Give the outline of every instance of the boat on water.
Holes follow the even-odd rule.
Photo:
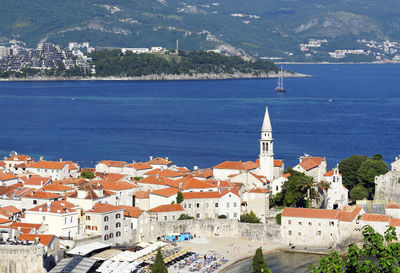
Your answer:
[[[275,89],[276,93],[277,92],[283,93],[286,92],[286,91],[283,85],[283,74],[282,65],[281,68],[278,74],[278,84],[276,88]]]

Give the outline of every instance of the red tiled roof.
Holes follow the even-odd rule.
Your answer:
[[[205,178],[209,178],[213,176],[213,170],[211,169],[207,169],[203,170],[199,170],[192,172],[193,176],[198,177]]]
[[[299,208],[285,207],[282,212],[282,217],[291,217],[310,218],[331,219],[336,219],[337,216],[339,212],[338,210],[319,209],[303,208]]]
[[[160,195],[160,196],[169,197],[174,195],[178,193],[179,190],[176,188],[171,187],[169,188],[162,189],[158,190],[155,190],[149,193],[151,194]]]
[[[281,160],[275,159],[274,162],[274,167],[281,167],[283,163],[283,160]]]
[[[331,170],[330,171],[325,173],[324,176],[333,176],[334,174],[334,170],[333,169]],[[339,173],[340,176],[343,176],[341,175],[343,174]]]
[[[40,205],[28,210],[29,211],[40,212],[44,212],[62,214],[73,212],[75,212],[77,206],[71,203],[64,201],[55,201],[57,202],[52,202],[48,205],[47,203]]]
[[[25,181],[25,185],[31,185],[40,186],[44,185],[50,181],[51,179],[52,178],[48,178],[42,177],[38,175],[33,175],[28,178],[30,179],[22,179]]]
[[[12,156],[7,159],[4,160],[8,161],[29,161],[33,160],[30,156],[24,155],[14,155]]]
[[[38,162],[30,162],[27,167],[30,168],[49,169],[53,169],[60,170],[64,168],[68,163],[66,162],[47,161],[40,161]]]
[[[12,223],[12,220],[8,219],[6,219],[0,218],[0,224],[5,224]]]
[[[211,198],[220,198],[220,193],[216,191],[211,191],[213,192],[182,192],[184,199],[194,199]]]
[[[363,214],[360,219],[361,220],[369,222],[389,222],[390,220],[390,216],[386,215],[374,214]]]
[[[150,190],[146,191],[139,191],[134,194],[135,196],[135,198],[142,199],[148,199],[149,197]]]
[[[169,165],[173,163],[173,162],[160,157],[156,157],[158,158],[155,158],[151,160],[146,162],[147,164],[154,165]]]
[[[100,213],[107,213],[109,212],[122,210],[124,209],[110,204],[100,203],[96,203],[92,209],[87,212]]]
[[[127,164],[127,162],[121,161],[104,160],[102,161],[101,161],[97,164],[103,164],[109,167],[122,167]]]
[[[391,218],[393,219],[390,219],[389,225],[391,226],[400,227],[400,219],[396,218]]]
[[[11,224],[10,227],[14,229],[22,228],[33,229],[39,230],[42,225],[42,224],[25,223],[15,222]]]
[[[70,161],[66,161],[67,164],[68,162],[69,167],[69,171],[73,170],[77,170],[78,169],[77,164],[77,163]]]
[[[126,206],[118,206],[118,208],[124,209],[124,216],[128,217],[137,218],[145,211],[136,207]]]
[[[96,173],[96,176],[102,178],[100,179],[106,180],[112,182],[117,182],[121,180],[127,176],[123,174],[111,173]]]
[[[354,206],[345,206],[341,211],[340,209],[338,216],[337,214],[337,218],[339,221],[350,222],[354,221],[355,219],[360,213],[362,209],[362,207]]]
[[[269,190],[261,188],[254,188],[256,189],[252,189],[248,192],[251,193],[260,193],[265,194],[269,192]]]
[[[83,172],[90,172],[95,173],[95,168],[82,168],[81,170],[81,174]]]
[[[139,181],[136,182],[138,183],[145,184],[162,185],[166,185],[169,183],[173,182],[175,181],[168,178],[162,176],[160,177],[153,176],[149,176]]]
[[[256,168],[260,165],[251,161],[244,162],[238,161],[226,161],[224,162],[219,164],[213,167],[213,168],[218,169],[225,169],[244,170],[251,170]]]
[[[320,157],[315,157],[309,156],[311,157],[307,157],[303,158],[301,162],[300,161],[300,166],[305,170],[307,171],[312,169],[320,165],[324,159]]]
[[[0,161],[0,167],[5,167],[5,163],[2,159],[2,161]]]
[[[16,179],[18,178],[12,174],[4,174],[0,172],[0,181],[4,181]]]
[[[176,167],[176,170],[181,173],[187,173],[191,171],[187,168],[185,167]]]
[[[152,212],[168,212],[179,211],[183,211],[181,204],[169,204],[165,205],[161,205],[157,207],[153,208],[148,211]]]
[[[58,192],[73,191],[75,188],[63,185],[64,184],[56,183],[52,183],[54,184],[49,184],[40,189],[43,191],[54,191]]]
[[[389,202],[385,207],[385,209],[400,209],[400,205],[397,203],[393,201],[391,202]]]
[[[99,190],[103,192],[103,196],[107,196],[111,194],[107,192],[97,183],[95,184],[84,184],[80,186],[79,185],[78,191],[86,191],[87,193],[85,197],[83,198],[86,199],[95,200],[100,198],[95,191],[95,190]],[[72,198],[76,198],[78,197],[78,193],[77,191],[68,196],[68,197]]]
[[[283,177],[286,178],[290,177],[291,174],[289,173],[285,173],[284,172]]]
[[[54,199],[62,197],[59,194],[47,192],[39,191],[35,191],[37,192],[23,194],[22,196],[26,198],[30,198],[45,199]]]
[[[213,184],[207,181],[197,180],[199,179],[194,178],[190,178],[182,182],[182,189],[186,190],[189,189],[201,189],[214,188],[217,187]]]
[[[145,173],[145,175],[157,175],[167,177],[179,177],[184,176],[181,173],[171,170],[166,169],[166,170],[155,169]]]
[[[21,211],[21,210],[11,205],[3,207],[2,208],[2,209],[7,211],[8,212],[12,214],[20,213]]]
[[[129,182],[121,181],[117,182],[113,182],[101,180],[100,183],[103,188],[108,190],[115,191],[125,190],[137,188],[138,186],[135,185]]]
[[[130,167],[135,169],[138,170],[152,169],[152,166],[146,163],[142,163],[142,162],[140,163],[134,163],[126,165],[125,167]]]
[[[18,239],[32,242],[35,242],[36,238],[38,238],[40,244],[48,246],[52,241],[55,237],[54,235],[33,234],[30,234],[22,233],[19,237]]]

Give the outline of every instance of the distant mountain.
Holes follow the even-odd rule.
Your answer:
[[[0,13],[0,43],[4,44],[11,39],[21,40],[31,47],[40,42],[47,41],[66,45],[70,41],[82,42],[89,41],[94,47],[139,47],[162,46],[166,48],[175,48],[177,39],[181,49],[213,49],[218,48],[224,51],[235,53],[240,49],[254,56],[281,57],[285,60],[311,61],[330,60],[329,52],[342,49],[360,49],[386,52],[365,43],[356,42],[361,39],[383,42],[385,40],[400,41],[400,1],[392,0],[341,0],[331,1],[309,0],[166,0],[34,0],[3,1]],[[308,44],[310,39],[328,40],[320,46],[301,48],[300,44]],[[361,60],[375,59],[376,55],[355,58]],[[396,46],[393,47],[390,58],[395,56]],[[339,52],[336,59],[344,58]]]

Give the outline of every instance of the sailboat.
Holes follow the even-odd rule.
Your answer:
[[[282,65],[281,68],[278,74],[278,84],[276,88],[275,89],[276,92],[282,92],[280,93],[286,92],[286,91],[283,86],[283,74]]]

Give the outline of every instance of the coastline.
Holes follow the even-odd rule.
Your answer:
[[[156,74],[134,77],[119,77],[115,76],[105,77],[72,77],[68,78],[64,77],[38,77],[16,78],[12,78],[0,79],[0,81],[6,82],[35,81],[163,81],[186,80],[224,80],[247,79],[262,79],[277,78],[279,74],[270,72],[268,73],[262,73],[257,75],[246,73],[224,74],[226,73],[216,74],[199,74],[187,75],[189,74],[177,75]],[[284,78],[297,78],[312,77],[311,75],[296,73],[284,72]]]

